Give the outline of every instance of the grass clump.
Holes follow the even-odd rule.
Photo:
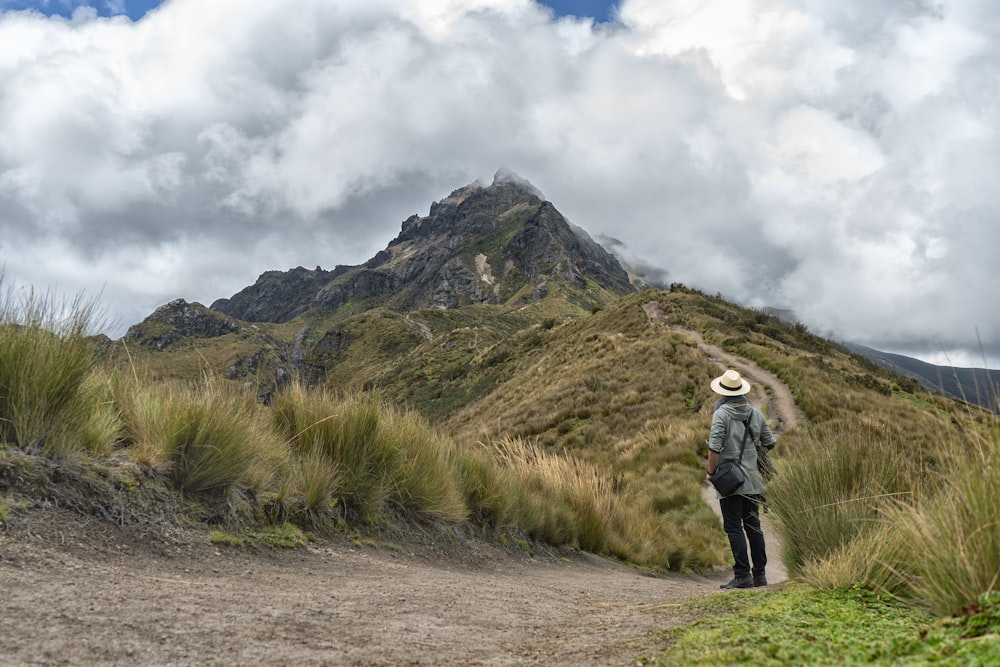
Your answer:
[[[19,295],[10,288],[0,299],[0,441],[56,458],[64,458],[85,450],[103,437],[102,429],[95,423],[92,396],[86,385],[87,378],[94,365],[93,342],[86,336],[96,317],[96,307],[78,299],[68,304],[56,302],[51,295],[38,295],[32,290]]]
[[[923,607],[940,614],[954,613],[971,604],[981,595],[1000,592],[1000,457],[1000,437],[994,432],[993,437],[977,438],[972,445],[962,446],[957,440],[949,443],[946,454],[948,474],[941,479],[936,490],[912,503],[900,503],[886,511],[887,523],[898,526],[907,545],[901,567],[907,595]]]
[[[607,553],[612,544],[615,532],[621,525],[619,515],[621,508],[612,492],[610,482],[593,467],[571,457],[547,453],[522,438],[509,437],[489,442],[488,447],[498,465],[509,472],[513,481],[514,503],[511,512],[515,527],[533,537],[554,544],[565,544],[597,553]]]
[[[127,443],[138,460],[164,469],[176,487],[189,494],[207,493],[223,495],[238,487],[264,490],[282,470],[285,458],[283,444],[263,417],[254,397],[236,386],[206,378],[199,384],[172,382],[146,384],[136,381],[116,380],[111,389],[125,425]]]
[[[564,453],[549,452],[523,438],[510,436],[486,442],[467,456],[462,465],[464,486],[470,493],[469,503],[473,513],[500,527],[512,528],[534,539],[556,545],[564,545],[617,558],[642,566],[676,570],[698,569],[717,553],[712,538],[717,523],[709,507],[697,520],[705,522],[695,531],[690,523],[674,523],[667,514],[656,511],[648,502],[618,488],[620,483],[596,466]]]
[[[813,424],[785,442],[781,476],[770,485],[769,498],[784,532],[785,560],[791,573],[816,586],[861,585],[884,594],[895,595],[918,607],[943,615],[953,613],[1000,588],[1000,457],[1000,425],[973,412],[944,414],[953,427],[950,432],[926,439],[928,433],[942,433],[938,424],[920,428],[923,440],[910,437],[891,422],[863,414]],[[884,417],[902,410],[907,421],[921,423],[928,415],[908,402],[883,398]]]
[[[241,548],[247,546],[247,540],[243,537],[229,532],[218,530],[213,530],[210,535],[210,539],[211,543],[219,545],[237,547]]]
[[[275,427],[289,445],[297,461],[299,481],[296,489],[307,511],[317,512],[337,504],[352,516],[375,520],[391,507],[422,520],[454,522],[465,520],[467,512],[457,478],[452,443],[436,433],[416,415],[395,410],[369,397],[351,396],[338,399],[328,392],[308,390],[301,386],[294,386],[276,397],[270,414]]]
[[[785,541],[785,560],[793,574],[808,562],[828,557],[877,525],[883,508],[913,493],[915,480],[921,479],[919,457],[899,457],[905,447],[891,439],[869,432],[856,422],[833,422],[811,428],[796,437],[793,444],[783,443],[782,473],[768,487],[768,502],[780,517]]]

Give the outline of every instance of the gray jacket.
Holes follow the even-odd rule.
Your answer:
[[[735,493],[742,495],[752,495],[763,494],[765,490],[765,483],[758,471],[757,462],[757,443],[769,450],[775,446],[776,441],[770,428],[761,412],[750,405],[743,396],[720,400],[713,415],[708,444],[709,449],[719,453],[719,462],[732,461],[738,458],[745,429],[743,422],[750,416],[751,435],[747,438],[741,462],[747,478],[743,485]],[[722,497],[717,491],[717,497]]]

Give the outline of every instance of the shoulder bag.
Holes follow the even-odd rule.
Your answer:
[[[745,430],[741,445],[739,457],[734,461],[727,460],[719,463],[715,471],[709,478],[716,490],[724,497],[733,494],[746,480],[746,475],[741,466],[742,457],[749,432],[749,419],[744,422]]]

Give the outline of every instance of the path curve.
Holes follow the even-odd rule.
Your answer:
[[[799,425],[805,421],[805,416],[795,403],[791,390],[774,374],[758,366],[753,362],[736,356],[715,345],[705,342],[701,334],[693,330],[671,326],[666,321],[659,302],[653,301],[642,305],[651,323],[666,327],[693,340],[701,354],[707,359],[713,362],[722,370],[733,368],[739,371],[753,386],[749,399],[753,405],[764,412],[772,429],[776,436]]]

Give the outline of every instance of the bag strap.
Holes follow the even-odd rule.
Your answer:
[[[746,445],[747,437],[750,433],[750,422],[751,418],[749,416],[743,423],[745,427],[744,435],[741,443],[740,454],[737,462],[742,465],[742,458]]]
[[[748,434],[750,433],[749,423],[751,422],[749,418],[743,422],[745,428],[743,438],[742,438],[740,450],[738,458],[734,460],[738,465],[742,465],[742,457],[745,450],[746,443]]]

